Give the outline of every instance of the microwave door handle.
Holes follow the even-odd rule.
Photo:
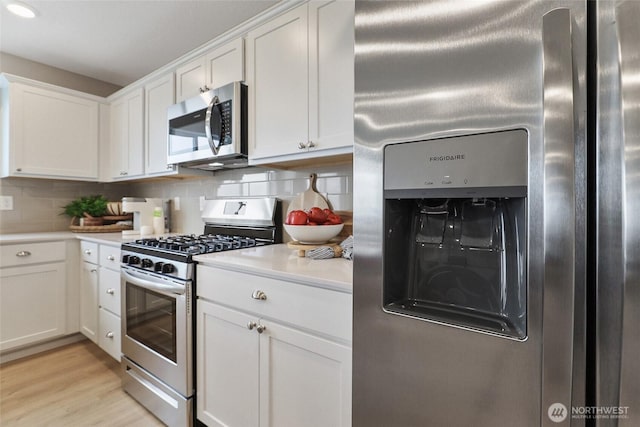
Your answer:
[[[205,125],[205,133],[210,147],[214,155],[218,155],[219,149],[214,143],[211,131],[211,119],[212,111],[215,105],[219,104],[219,99],[216,94],[210,102],[206,112]]]
[[[126,271],[122,270],[121,272],[127,282],[129,282],[137,286],[152,290],[162,294],[169,297],[176,298],[176,295],[184,294],[185,291],[184,286],[175,285],[175,286],[163,284],[151,281],[137,277]]]

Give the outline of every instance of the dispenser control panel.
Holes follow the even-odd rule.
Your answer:
[[[528,178],[528,134],[524,129],[507,131],[387,145],[384,154],[384,190],[436,189],[508,187],[518,187],[526,189]]]

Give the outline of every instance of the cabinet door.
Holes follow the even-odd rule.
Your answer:
[[[112,103],[111,108],[112,170],[114,179],[125,179],[139,176],[144,173],[144,129],[143,125],[144,115],[144,100],[143,89],[140,88],[120,98]]]
[[[210,88],[217,88],[232,82],[244,80],[244,40],[240,38],[213,50],[205,56],[207,77],[206,75],[206,85]]]
[[[120,363],[121,360],[121,318],[106,310],[101,308],[99,311],[99,325],[98,342],[99,346]]]
[[[99,280],[98,303],[99,306],[109,311],[118,316],[121,315],[121,299],[120,272],[103,267],[99,267]]]
[[[298,144],[308,141],[308,91],[307,6],[303,5],[250,32],[247,37],[247,79],[249,94],[249,158],[256,159],[299,152]]]
[[[309,139],[314,145],[313,150],[318,150],[353,146],[354,133],[353,126],[354,80],[354,22],[355,4],[353,0],[343,0],[339,1],[310,1],[309,5]]]
[[[167,164],[168,117],[167,112],[168,107],[174,104],[175,96],[175,79],[173,73],[171,73],[149,84],[145,88],[145,95],[146,129],[145,135],[146,145],[146,174],[158,174],[171,172],[175,169]]]
[[[0,351],[64,335],[66,330],[66,283],[65,262],[7,268],[0,268]]]
[[[258,425],[258,361],[259,339],[255,329],[249,330],[247,325],[257,320],[249,315],[198,299],[197,308],[197,418],[210,427],[219,426],[237,427]]]
[[[200,57],[176,69],[176,102],[180,102],[199,94],[205,83],[206,78],[205,63],[205,57]]]
[[[21,84],[13,83],[10,89],[10,150],[9,154],[11,161],[9,173],[16,176],[29,176],[91,180],[98,180],[98,102],[67,94]]]
[[[81,333],[94,342],[98,343],[97,331],[98,333],[98,266],[88,262],[83,262],[81,268],[80,299],[80,327]]]
[[[351,426],[351,348],[275,323],[261,320],[266,329],[260,336],[260,427],[295,426],[317,427],[334,426]]]

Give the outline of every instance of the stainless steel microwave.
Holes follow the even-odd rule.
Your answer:
[[[168,112],[169,129],[168,142],[168,163],[188,167],[211,170],[233,167],[247,167],[247,86],[239,82],[233,82],[221,87],[213,89],[169,107]]]

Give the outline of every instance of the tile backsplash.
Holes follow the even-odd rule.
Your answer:
[[[320,167],[309,170],[277,170],[255,167],[233,170],[217,171],[210,176],[182,178],[161,178],[136,182],[110,183],[105,184],[42,179],[14,178],[4,178],[0,180],[0,195],[14,197],[14,211],[0,211],[0,234],[67,230],[71,219],[61,214],[63,205],[80,196],[102,194],[111,200],[119,200],[123,197],[149,197],[179,200],[179,205],[172,205],[172,231],[180,233],[201,233],[203,226],[200,216],[200,198],[219,198],[273,196],[283,200],[283,212],[287,209],[288,204],[297,194],[308,189],[310,172],[318,174],[317,189],[328,198],[335,210],[352,210],[353,175],[351,163]]]

